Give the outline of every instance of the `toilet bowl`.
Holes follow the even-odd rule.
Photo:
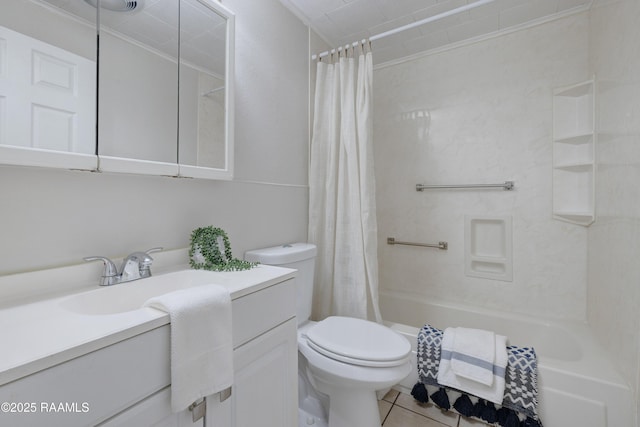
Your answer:
[[[379,324],[363,320],[344,317],[330,317],[320,322],[309,322],[298,329],[298,349],[307,361],[307,376],[315,389],[329,397],[328,420],[328,427],[379,427],[381,423],[377,401],[376,391],[395,385],[406,377],[411,371],[410,356],[411,346],[405,338]]]
[[[298,325],[298,349],[301,356],[299,384],[304,385],[300,390],[299,407],[303,412],[303,406],[310,402],[314,416],[301,416],[301,425],[314,424],[319,411],[327,414],[327,425],[322,419],[318,424],[330,427],[380,427],[381,423],[377,402],[376,391],[391,387],[405,378],[411,371],[411,346],[408,340],[385,326],[365,320],[338,316],[332,316],[318,322],[310,321],[313,288],[314,264],[316,249],[314,245],[303,243],[296,243],[276,247],[247,251],[244,260],[297,269],[298,273],[296,278],[298,307],[297,315]],[[323,410],[318,410],[321,405]]]

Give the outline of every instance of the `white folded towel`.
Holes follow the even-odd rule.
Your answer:
[[[457,327],[455,332],[452,349],[451,368],[456,375],[475,381],[488,386],[492,385],[494,380],[493,367],[496,352],[495,337],[495,333],[491,331]]]
[[[207,285],[176,291],[149,299],[143,304],[169,313],[171,321],[171,403],[173,412],[179,412],[185,409],[195,401],[230,387],[233,382],[233,350],[231,316],[231,299],[227,289],[219,285]]]
[[[491,387],[455,374],[451,367],[453,348],[456,332],[455,328],[448,328],[444,331],[441,347],[441,357],[438,370],[437,381],[440,385],[451,387],[468,393],[494,403],[501,404],[504,398],[505,382],[505,373],[508,360],[506,348],[506,337],[499,335],[495,335],[495,360],[493,363],[492,370],[494,378]]]

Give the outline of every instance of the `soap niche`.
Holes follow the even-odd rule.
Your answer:
[[[485,278],[511,282],[513,278],[512,259],[512,221],[511,216],[487,216],[465,215],[465,272],[466,276]]]

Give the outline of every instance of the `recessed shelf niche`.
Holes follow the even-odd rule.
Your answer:
[[[470,276],[505,281],[513,281],[512,254],[512,220],[510,216],[477,216],[465,215],[465,275]]]

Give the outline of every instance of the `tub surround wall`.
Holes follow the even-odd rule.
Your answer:
[[[302,241],[306,238],[308,202],[307,177],[308,119],[308,29],[276,0],[247,3],[239,0],[225,0],[225,6],[236,13],[236,124],[235,181],[227,182],[0,166],[0,194],[3,198],[0,226],[0,275],[82,262],[81,257],[98,254],[116,257],[137,250],[158,246],[176,248],[188,246],[190,231],[196,227],[212,224],[225,228],[229,235],[236,257],[251,248],[266,246],[283,241]]]
[[[640,28],[640,3],[634,0],[618,1],[595,1],[591,12],[590,51],[591,66],[598,79],[597,108],[599,120],[598,124],[596,204],[597,220],[589,229],[588,310],[589,324],[624,376],[632,386],[636,395],[636,412],[640,413],[640,317],[638,310],[640,303],[640,265],[637,260],[640,249],[640,132]]]
[[[374,134],[378,211],[380,277],[381,289],[406,292],[417,297],[456,302],[481,307],[544,316],[585,319],[586,295],[587,228],[551,219],[552,89],[588,79],[588,12],[575,15],[390,66],[379,66],[374,73]],[[465,216],[511,216],[513,220],[513,281],[505,281],[465,276]],[[501,183],[506,180],[515,180],[515,190],[435,190],[415,191],[415,184]],[[387,236],[401,240],[431,243],[448,240],[449,251],[385,245]]]

